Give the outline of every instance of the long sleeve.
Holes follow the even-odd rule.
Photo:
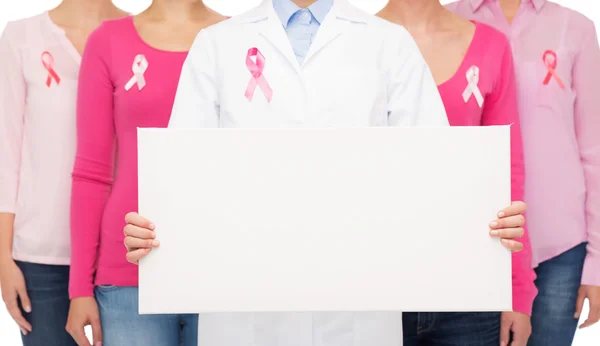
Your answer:
[[[12,23],[8,23],[0,39],[0,158],[0,212],[9,213],[15,213],[19,181],[20,171],[26,96],[26,83],[24,79],[20,54],[13,43],[13,37],[16,33]]]
[[[508,42],[506,42],[501,62],[499,78],[496,82],[491,95],[486,100],[482,116],[482,126],[503,125],[511,125],[511,197],[513,201],[522,201],[524,197],[524,185],[525,175],[523,151],[523,147],[520,126],[515,74],[512,53]],[[535,273],[532,267],[532,250],[527,228],[525,228],[525,235],[519,239],[524,245],[523,250],[512,255],[513,308],[516,311],[531,315],[533,302],[537,292],[534,282],[535,278]]]
[[[102,216],[112,186],[113,176],[115,137],[113,110],[113,85],[109,74],[110,54],[109,39],[101,26],[89,36],[82,60],[79,78],[77,108],[77,152],[72,176],[73,180],[71,204],[71,229],[72,259],[69,290],[71,298],[93,296],[94,279],[96,268]]]
[[[198,34],[183,65],[172,112],[169,124],[169,128],[215,128],[219,127],[219,103],[218,90],[216,82],[218,69],[214,55],[214,44],[211,39],[208,31],[205,29]]]
[[[395,29],[400,35],[388,35],[392,40],[388,46],[394,50],[383,55],[387,58],[392,60],[385,62],[390,66],[388,96],[389,126],[449,126],[445,108],[434,79],[416,43],[406,31],[399,26]]]
[[[595,86],[600,78],[600,51],[597,34],[594,25],[590,22],[587,29],[588,34],[575,61],[573,69],[573,88],[577,96],[575,104],[575,129],[580,152],[580,156],[584,171],[586,190],[586,198],[585,209],[588,238],[587,255],[584,265],[582,281],[584,285],[600,286],[600,101],[598,97],[598,92]]]

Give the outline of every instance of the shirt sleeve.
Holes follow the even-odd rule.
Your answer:
[[[13,42],[16,31],[12,23],[8,23],[0,38],[0,157],[0,208],[0,212],[15,214],[20,172],[26,95],[26,82],[24,78],[20,53]]]
[[[387,59],[392,59],[387,63],[390,67],[388,97],[388,113],[390,126],[449,126],[448,120],[444,105],[433,77],[416,43],[404,29],[398,26],[398,35],[388,35],[394,40],[385,46],[394,47],[394,51],[384,54]]]
[[[524,185],[525,175],[523,149],[520,126],[515,74],[512,53],[509,45],[506,41],[502,56],[500,72],[491,94],[486,100],[482,116],[482,126],[503,125],[510,125],[511,143],[511,197],[513,201],[523,201],[524,195]],[[535,279],[535,273],[532,267],[532,259],[531,246],[527,228],[525,228],[525,235],[518,240],[523,243],[523,251],[512,254],[513,309],[515,311],[531,315],[534,298],[538,294],[534,283]]]
[[[219,97],[217,83],[217,74],[218,68],[215,57],[215,46],[206,28],[198,34],[183,65],[169,124],[168,128],[219,128]]]
[[[72,255],[69,291],[71,298],[93,297],[94,281],[96,269],[102,215],[112,186],[115,144],[115,133],[113,113],[113,86],[109,71],[109,58],[110,50],[105,23],[90,35],[82,59],[79,77],[77,107],[77,152],[72,176],[73,180],[71,204],[71,233]]]
[[[577,96],[575,103],[574,115],[576,135],[580,152],[580,156],[584,171],[586,188],[586,201],[585,208],[588,238],[587,255],[584,265],[582,281],[584,285],[600,286],[600,102],[596,86],[600,77],[600,51],[597,34],[594,25],[590,21],[586,37],[576,58],[573,70],[573,88]]]

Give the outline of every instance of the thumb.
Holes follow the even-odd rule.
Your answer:
[[[510,333],[512,325],[512,320],[503,317],[501,320],[500,337],[500,345],[503,346],[508,346],[510,338]]]
[[[574,316],[575,319],[579,319],[581,315],[583,308],[584,303],[586,296],[583,290],[580,289],[578,295],[576,302],[576,308]]]
[[[17,291],[20,301],[22,307],[25,312],[29,313],[32,311],[30,299],[29,299],[26,288],[24,287],[19,287]]]
[[[96,317],[95,319],[91,321],[92,333],[93,342],[93,346],[101,346],[102,344],[103,336],[102,338],[102,333],[101,324],[99,318]]]

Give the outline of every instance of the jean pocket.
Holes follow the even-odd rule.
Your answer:
[[[97,285],[96,288],[96,290],[102,293],[104,292],[108,292],[113,291],[119,288],[118,286],[114,285]]]

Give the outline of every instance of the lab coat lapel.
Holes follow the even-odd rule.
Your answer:
[[[273,6],[272,0],[264,0],[255,11],[256,11],[256,15],[250,16],[247,21],[254,22],[261,27],[258,28],[258,33],[276,48],[291,65],[295,72],[299,74],[300,72],[300,67],[288,37]]]
[[[319,52],[333,42],[334,40],[343,35],[346,28],[352,22],[357,22],[364,23],[364,14],[361,12],[362,16],[357,15],[359,10],[355,8],[344,0],[335,0],[331,9],[320,26],[304,61],[304,65]]]

